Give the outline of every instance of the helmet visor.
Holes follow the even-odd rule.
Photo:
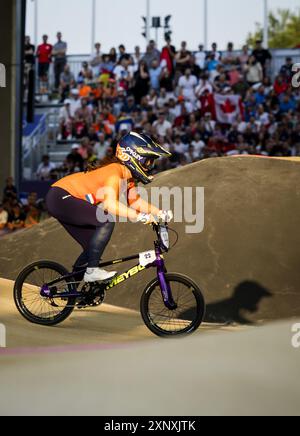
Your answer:
[[[146,158],[142,165],[143,170],[147,172],[150,172],[154,170],[155,166],[155,159],[153,158]]]

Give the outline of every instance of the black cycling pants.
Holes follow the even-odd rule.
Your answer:
[[[61,223],[66,230],[83,248],[83,252],[75,263],[74,270],[82,268],[86,266],[90,268],[94,268],[98,267],[102,256],[110,240],[114,230],[115,223],[112,217],[106,213],[101,213],[101,220],[99,220],[99,208],[83,200],[78,199],[72,196],[67,192],[60,188],[52,187],[47,195],[46,202],[49,213]],[[106,216],[105,220],[102,218]]]

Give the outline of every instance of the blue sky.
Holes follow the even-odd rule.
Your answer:
[[[90,53],[91,48],[91,8],[92,0],[37,0],[39,5],[38,28],[39,37],[46,32],[50,37],[50,42],[54,41],[57,30],[61,30],[69,44],[69,54],[76,54]],[[103,44],[103,51],[107,51],[112,47],[124,43],[130,52],[136,45],[145,46],[145,41],[141,34],[143,25],[141,16],[145,14],[146,0],[97,0],[97,39]],[[255,28],[255,23],[263,21],[263,0],[208,0],[209,8],[209,43],[216,41],[223,50],[229,41],[233,41],[238,49],[242,46],[249,32]],[[203,0],[151,0],[151,9],[152,15],[159,16],[173,15],[173,42],[178,46],[182,40],[188,41],[190,49],[195,49],[203,39]],[[294,10],[300,7],[300,0],[269,0],[270,9],[287,8]],[[34,38],[34,5],[32,0],[28,0],[27,27],[27,33]],[[159,37],[159,46],[163,38]]]

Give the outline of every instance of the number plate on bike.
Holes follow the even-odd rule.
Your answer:
[[[149,266],[147,265],[152,265],[156,260],[156,256],[155,251],[147,251],[149,252],[140,253],[140,265],[144,267]]]

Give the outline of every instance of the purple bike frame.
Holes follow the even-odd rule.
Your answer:
[[[176,308],[176,304],[174,301],[171,290],[170,285],[166,280],[166,269],[164,261],[160,247],[157,244],[156,249],[156,258],[157,274],[162,295],[164,302],[165,305],[168,309],[173,310]]]

